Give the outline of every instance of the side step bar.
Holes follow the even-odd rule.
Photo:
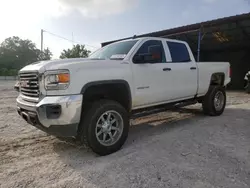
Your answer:
[[[178,102],[161,105],[155,107],[151,107],[137,110],[133,111],[132,110],[131,119],[135,119],[141,117],[151,115],[157,113],[163,112],[167,110],[169,110],[175,108],[179,108],[190,105],[196,104],[198,101],[195,99],[191,99],[193,100],[189,100]]]

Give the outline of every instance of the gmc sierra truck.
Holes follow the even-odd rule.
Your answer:
[[[110,44],[96,51],[87,58],[64,59],[36,62],[21,69],[19,73],[19,95],[16,100],[18,114],[30,124],[50,134],[61,137],[74,137],[83,144],[87,145],[95,152],[100,155],[106,155],[117,151],[122,147],[127,138],[129,130],[129,121],[132,115],[142,113],[146,111],[170,105],[202,103],[204,113],[215,117],[223,113],[226,102],[225,86],[230,82],[230,64],[226,62],[196,62],[189,46],[186,42],[162,38],[146,37],[126,40]]]

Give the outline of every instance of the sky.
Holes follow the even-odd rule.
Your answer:
[[[0,0],[0,21],[1,25],[0,32],[0,43],[6,38],[13,36],[18,36],[23,39],[30,39],[40,48],[41,29],[45,30],[44,35],[44,47],[49,47],[53,54],[53,58],[58,58],[63,49],[71,48],[73,44],[85,44],[89,50],[94,51],[100,47],[100,43],[103,42],[131,36],[181,26],[208,20],[250,12],[250,0]],[[54,34],[70,40],[68,41],[51,34]]]

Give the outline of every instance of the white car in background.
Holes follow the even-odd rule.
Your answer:
[[[19,91],[19,83],[21,82],[17,81],[16,82],[14,86],[14,89],[17,91]]]

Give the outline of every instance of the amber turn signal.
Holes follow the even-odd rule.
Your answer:
[[[67,73],[60,73],[62,74],[58,74],[58,82],[61,83],[68,83],[70,80],[70,75]]]

